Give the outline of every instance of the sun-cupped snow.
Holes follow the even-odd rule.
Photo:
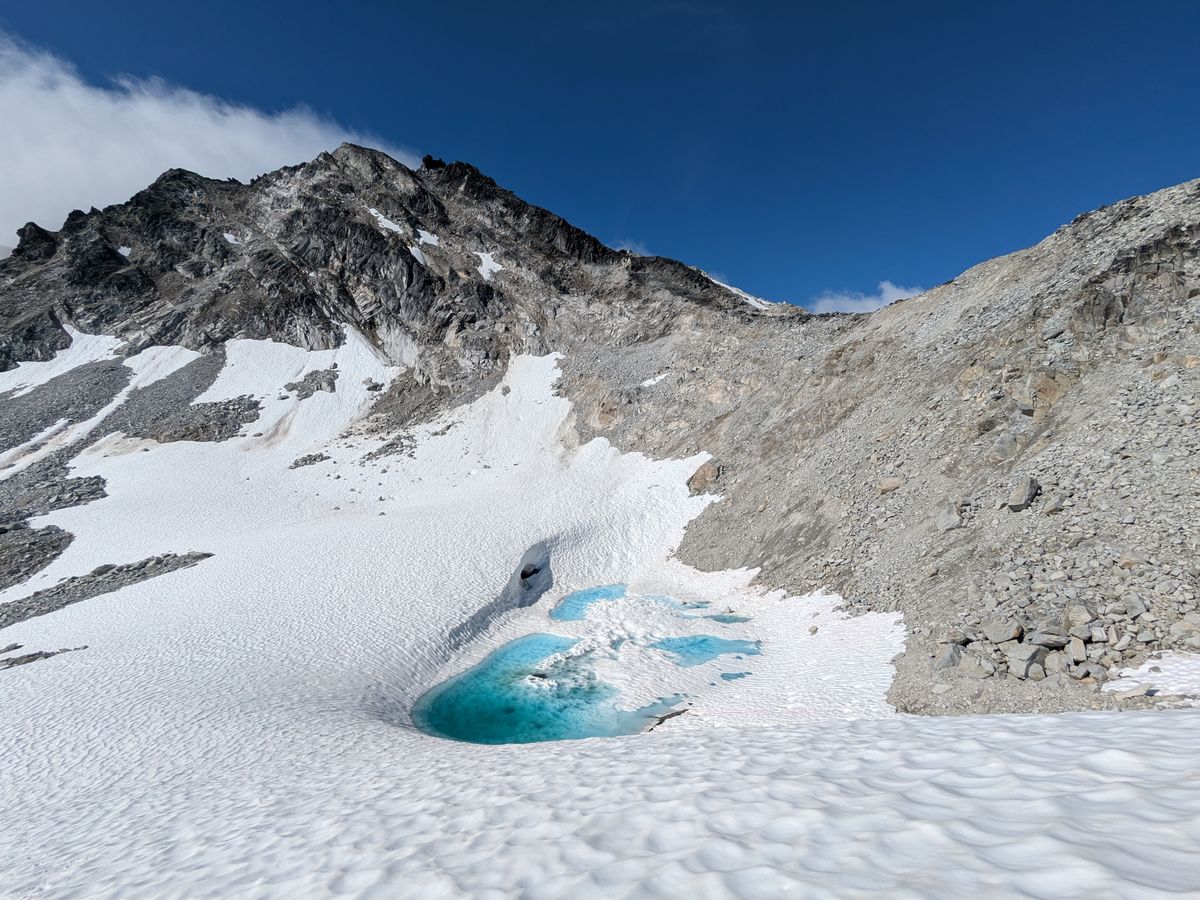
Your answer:
[[[419,245],[413,244],[409,244],[408,248],[410,252],[417,261],[423,265],[426,265],[426,259]]]
[[[396,223],[385,216],[375,208],[369,207],[368,211],[377,221],[382,230],[401,234],[405,231]]]
[[[417,228],[420,244],[429,244],[433,246],[439,246],[440,240],[438,236],[425,230]]]
[[[475,251],[475,253],[480,259],[480,264],[477,268],[481,275],[485,281],[490,281],[496,272],[503,271],[504,267],[495,260],[493,252],[483,252]]]
[[[239,245],[243,242],[233,233],[224,231],[223,236],[227,243],[234,245]]]
[[[3,603],[93,568],[167,552],[208,551],[203,562],[5,628],[5,640],[34,648],[87,648],[3,672],[0,678],[0,796],[20,799],[0,836],[0,883],[13,895],[447,896],[837,896],[996,895],[1151,897],[1192,890],[1200,880],[1200,713],[1179,712],[933,719],[893,714],[883,699],[903,633],[896,615],[843,616],[831,595],[795,598],[754,588],[752,570],[700,573],[672,557],[688,523],[716,498],[691,495],[685,481],[706,456],[663,461],[574,438],[569,401],[555,394],[556,358],[518,357],[490,394],[411,431],[412,454],[373,455],[383,442],[363,421],[376,385],[403,376],[350,328],[344,346],[317,352],[265,341],[230,341],[220,376],[198,402],[252,395],[262,402],[260,418],[229,441],[160,443],[111,434],[80,450],[71,472],[104,477],[106,497],[32,520],[68,529],[76,538],[41,574],[0,594]],[[424,690],[533,626],[597,643],[614,633],[633,638],[597,666],[634,703],[683,677],[696,705],[644,735],[500,747],[442,741],[411,728],[407,710]],[[702,612],[738,611],[728,634],[763,640],[748,677],[713,687],[711,669],[671,666],[644,641],[679,625],[656,596],[710,603]],[[481,619],[533,549],[549,563],[554,585],[535,605]],[[548,610],[569,591],[621,582],[632,596],[592,606],[583,621],[550,621]],[[302,398],[282,386],[337,364],[336,389]],[[321,451],[329,459],[291,469],[296,458]],[[695,618],[685,632],[718,627]],[[166,347],[159,370],[179,359]],[[130,366],[149,378],[149,359]]]
[[[119,246],[116,251],[121,255],[127,258],[131,256],[132,252],[132,248],[125,246]]]

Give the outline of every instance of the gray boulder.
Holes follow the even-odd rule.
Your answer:
[[[1028,508],[1041,491],[1041,485],[1031,476],[1023,476],[1014,486],[1008,498],[1004,504],[1010,511],[1017,512],[1022,511]]]
[[[962,650],[960,646],[956,644],[950,644],[934,662],[933,667],[935,671],[941,671],[959,666],[962,656]]]
[[[1023,628],[1020,623],[1011,621],[1007,622],[991,622],[983,623],[981,630],[988,641],[997,644],[1001,644],[1005,642],[1019,640],[1023,633]]]
[[[1060,649],[1067,646],[1069,639],[1068,635],[1060,628],[1046,623],[1042,623],[1025,637],[1025,642],[1052,649]]]

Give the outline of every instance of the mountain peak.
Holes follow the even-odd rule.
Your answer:
[[[270,338],[309,347],[333,346],[344,339],[343,326],[356,327],[399,361],[413,344],[423,347],[434,378],[455,380],[500,364],[513,353],[545,350],[553,319],[597,300],[619,307],[637,301],[646,321],[669,320],[696,303],[744,314],[752,311],[738,294],[673,261],[641,258],[631,260],[551,212],[525,202],[468,163],[427,164],[416,172],[382,151],[347,143],[309,163],[269,173],[248,184],[210,179],[182,169],[169,170],[124,204],[72,215],[58,234],[27,225],[16,253],[6,264],[9,322],[25,322],[21,339],[0,333],[0,369],[25,358],[44,358],[65,340],[61,323],[135,338],[140,343],[176,343],[197,349],[235,337]],[[446,351],[444,340],[458,334],[456,352]]]

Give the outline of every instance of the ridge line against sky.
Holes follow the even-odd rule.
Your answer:
[[[45,0],[0,11],[0,30],[24,40],[28,55],[8,66],[0,132],[0,222],[41,218],[51,228],[68,208],[123,199],[171,165],[242,177],[311,157],[347,138],[395,152],[397,143],[473,164],[515,193],[614,245],[679,259],[757,297],[862,309],[896,295],[899,286],[942,284],[980,262],[1032,245],[1083,212],[1195,178],[1200,172],[1193,149],[1200,140],[1200,85],[1190,68],[1191,36],[1200,30],[1200,5],[1184,0],[1156,1],[1152,23],[1131,29],[1128,7],[1113,0],[1016,0],[998,7],[938,0],[846,0],[838,5],[719,0],[614,0],[600,8],[533,0],[501,5],[469,0],[454,4],[209,0],[202,11],[152,0],[112,0],[104,5]],[[61,200],[54,214],[13,212],[12,191]],[[123,191],[96,198],[85,189],[120,181]],[[139,170],[144,155],[169,156]]]
[[[303,162],[346,141],[373,146],[416,169],[420,157],[369,134],[360,134],[302,106],[271,113],[156,79],[119,74],[105,84],[88,84],[70,62],[0,30],[0,120],[22,124],[0,132],[0,173],[21,173],[19,178],[0,176],[0,255],[17,243],[15,231],[29,220],[55,231],[70,210],[122,203],[171,167],[189,169],[209,177],[247,180],[281,166]],[[923,289],[900,287],[884,280],[876,294],[827,290],[807,304],[814,312],[846,311],[865,312],[918,293]],[[611,241],[614,247],[645,255],[649,252],[641,242]]]

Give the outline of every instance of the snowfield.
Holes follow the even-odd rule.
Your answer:
[[[0,893],[10,896],[721,897],[1160,897],[1200,890],[1200,713],[1188,710],[1117,714],[931,719],[897,715],[884,702],[904,628],[896,615],[843,616],[834,596],[789,597],[753,586],[754,570],[701,573],[672,558],[688,523],[716,498],[691,496],[685,482],[706,457],[662,461],[575,438],[569,402],[555,394],[556,358],[517,358],[495,391],[413,432],[412,453],[365,458],[385,440],[361,427],[371,380],[385,385],[401,375],[350,329],[345,347],[313,352],[265,341],[230,341],[225,369],[199,402],[255,395],[264,411],[240,436],[220,443],[135,441],[93,423],[44,437],[78,447],[73,474],[103,476],[108,497],[33,520],[70,530],[77,538],[43,573],[0,594],[5,603],[102,564],[134,562],[159,553],[211,552],[202,562],[4,629],[0,644],[87,649],[0,672],[0,792],[7,815],[0,833]],[[649,734],[492,747],[439,740],[413,728],[407,712],[423,692],[512,638],[549,630],[597,647],[628,638],[597,665],[631,707],[682,689],[693,705]],[[637,598],[653,595],[703,601],[748,616],[720,634],[762,641],[762,654],[741,662],[753,676],[717,685],[714,666],[680,669],[646,648],[657,635],[713,630]],[[116,353],[114,340],[80,336],[54,360],[0,374],[0,389],[27,390],[69,368]],[[547,612],[570,591],[628,583],[632,597],[598,605],[584,621],[550,622]],[[554,584],[535,604],[517,609],[498,603],[514,574],[533,556],[549,564]],[[128,361],[140,385],[188,363],[189,350],[156,347]],[[336,391],[300,399],[282,386],[337,363]],[[330,459],[291,469],[294,460],[320,451]]]

